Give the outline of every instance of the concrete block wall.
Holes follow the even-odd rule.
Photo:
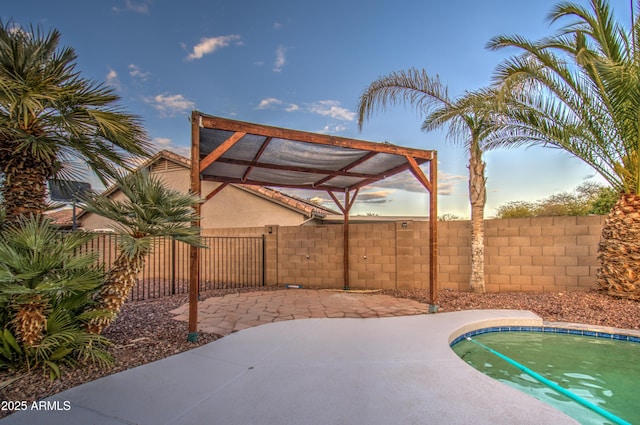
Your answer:
[[[360,224],[351,224],[349,235],[349,260],[350,264],[349,285],[351,289],[390,289],[427,288],[429,275],[428,230],[428,223],[407,221]],[[343,236],[343,225],[324,225],[322,226],[282,227],[271,226],[274,234],[266,239],[267,284],[296,284],[308,287],[333,288],[342,288],[344,283]]]
[[[583,291],[596,287],[595,278],[598,265],[596,253],[605,216],[584,216],[582,217],[542,217],[485,221],[485,282],[487,291],[494,292],[517,291]],[[470,258],[470,221],[465,221],[439,222],[439,287],[461,290],[469,290]]]
[[[489,292],[513,291],[580,291],[595,288],[595,276],[598,265],[596,252],[605,216],[588,216],[584,217],[544,217],[485,221],[485,284]],[[387,289],[428,288],[429,270],[429,222],[419,221],[350,224],[350,287],[356,289]],[[274,226],[234,229],[203,229],[203,235],[216,236],[265,236],[265,273],[267,285],[299,284],[308,287],[343,288],[343,225],[301,226]],[[470,221],[465,221],[438,222],[438,287],[468,291],[470,270]]]

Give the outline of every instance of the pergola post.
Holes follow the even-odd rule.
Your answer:
[[[349,278],[350,265],[349,256],[349,215],[358,193],[360,189],[356,189],[352,197],[351,198],[349,189],[347,188],[344,193],[345,193],[344,204],[342,204],[336,196],[330,191],[327,192],[343,214],[343,279],[344,283],[343,287],[345,291],[350,289]]]
[[[429,192],[429,218],[430,240],[430,267],[429,284],[430,302],[429,311],[435,314],[438,310],[437,300],[438,300],[437,276],[438,270],[438,233],[437,224],[438,220],[437,213],[437,154],[434,150],[433,157],[430,162],[430,182],[431,186]]]
[[[196,342],[198,338],[198,331],[197,327],[198,317],[199,279],[199,247],[191,245],[190,248],[190,280],[189,289],[188,340],[191,342]],[[191,118],[192,130],[190,189],[192,194],[200,197],[201,191],[200,166],[200,136],[199,132],[200,122],[200,116],[194,111]],[[201,215],[201,205],[198,203],[195,208],[197,217]],[[200,218],[192,223],[192,226],[200,226]]]
[[[345,192],[345,207],[343,212],[344,216],[343,225],[343,256],[344,278],[344,285],[343,290],[350,290],[349,281],[349,271],[350,267],[349,256],[349,226],[350,198],[348,188]]]

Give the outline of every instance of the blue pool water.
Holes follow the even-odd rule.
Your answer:
[[[640,346],[639,339],[617,336],[605,338],[593,336],[574,335],[566,333],[520,331],[516,332],[492,332],[473,335],[473,339],[510,358],[584,399],[633,424],[640,424]],[[465,340],[463,336],[452,343],[453,350],[466,362],[488,376],[512,386],[553,406],[584,424],[608,424],[612,422],[534,379],[519,369],[472,342]]]

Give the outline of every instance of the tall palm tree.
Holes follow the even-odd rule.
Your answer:
[[[455,100],[449,98],[446,87],[440,81],[438,76],[430,77],[425,71],[412,68],[406,71],[393,72],[371,83],[361,94],[358,105],[359,126],[361,130],[365,120],[369,118],[375,109],[381,109],[401,103],[410,104],[417,107],[418,111],[426,116],[421,130],[429,131],[448,126],[450,139],[459,142],[469,150],[469,195],[471,206],[471,246],[472,250],[471,261],[470,289],[475,292],[485,292],[484,267],[484,211],[486,200],[485,164],[482,158],[483,150],[482,142],[495,125],[497,119],[494,108],[488,108],[485,104],[496,98],[490,90],[469,93]]]
[[[127,166],[131,156],[149,155],[150,145],[138,118],[122,111],[114,103],[120,99],[112,90],[93,81],[81,78],[75,67],[76,54],[72,48],[59,48],[61,34],[55,30],[45,34],[39,29],[32,28],[28,31],[14,26],[11,22],[4,24],[0,21],[0,174],[4,174],[4,181],[0,188],[0,198],[4,198],[6,222],[17,222],[18,216],[43,213],[45,207],[46,181],[54,176],[71,178],[78,174],[68,164],[86,163],[102,180],[112,174],[115,166]]]
[[[599,247],[600,268],[597,273],[599,287],[611,294],[640,299],[640,120],[640,52],[636,43],[640,35],[640,25],[637,18],[630,31],[616,20],[606,0],[589,0],[588,7],[573,3],[560,3],[554,7],[548,17],[551,23],[567,19],[571,20],[552,36],[533,42],[519,36],[501,36],[493,38],[488,45],[490,49],[515,48],[521,53],[510,58],[497,68],[496,79],[511,95],[504,112],[508,117],[505,125],[492,142],[493,146],[515,146],[537,144],[563,149],[584,161],[602,175],[620,195],[605,222]]]
[[[154,237],[168,237],[193,245],[201,246],[198,227],[188,226],[197,219],[194,207],[201,201],[198,197],[166,188],[159,178],[141,170],[130,174],[120,174],[116,179],[116,185],[128,199],[121,202],[103,195],[85,198],[85,210],[110,219],[115,223],[115,228],[119,233],[118,243],[120,251],[107,274],[106,281],[97,296],[98,310],[103,310],[107,315],[98,317],[89,323],[88,330],[99,335],[116,317],[137,281],[137,276],[144,265],[145,257],[152,250]]]

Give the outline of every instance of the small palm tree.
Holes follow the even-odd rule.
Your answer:
[[[581,159],[603,176],[620,195],[604,224],[598,255],[601,265],[597,274],[599,286],[612,295],[640,299],[640,125],[640,54],[636,43],[640,35],[640,26],[637,15],[630,32],[617,22],[606,0],[589,0],[589,8],[573,3],[559,3],[548,16],[552,23],[565,18],[573,19],[553,36],[537,41],[530,41],[518,36],[500,36],[490,40],[489,47],[493,49],[516,48],[522,53],[510,58],[497,69],[496,80],[511,95],[502,111],[508,118],[503,129],[495,134],[494,146],[515,146],[537,144],[563,149]]]
[[[72,48],[59,48],[61,34],[54,30],[46,34],[39,29],[25,30],[0,22],[0,174],[4,174],[4,181],[0,188],[0,198],[4,198],[6,223],[15,223],[21,215],[44,213],[47,180],[53,177],[74,178],[73,168],[67,166],[80,161],[86,164],[103,180],[112,174],[115,166],[128,166],[130,157],[150,154],[150,145],[138,118],[122,111],[114,105],[119,98],[110,89],[95,82],[81,78],[75,67],[76,54]]]
[[[193,245],[201,246],[198,228],[188,225],[198,219],[194,207],[201,201],[198,197],[166,188],[161,180],[142,170],[129,174],[120,174],[116,179],[116,185],[128,199],[121,201],[117,201],[102,195],[85,199],[85,210],[103,216],[115,222],[116,230],[121,233],[118,240],[120,252],[107,274],[107,278],[97,297],[97,308],[106,312],[107,316],[101,316],[90,322],[88,330],[99,335],[111,322],[116,317],[137,281],[137,276],[144,264],[145,256],[151,253],[154,237],[168,237]]]
[[[485,164],[482,158],[483,148],[482,143],[487,134],[491,132],[497,121],[495,108],[488,108],[485,104],[498,98],[490,91],[471,93],[455,100],[449,98],[446,87],[441,83],[438,77],[430,77],[424,70],[420,71],[412,68],[407,71],[394,72],[380,78],[369,85],[362,94],[358,103],[359,125],[361,129],[365,119],[369,118],[374,110],[403,102],[416,106],[420,112],[427,115],[421,129],[428,131],[448,126],[451,139],[462,143],[469,151],[469,196],[471,205],[472,243],[470,287],[473,292],[485,292],[484,267],[484,209],[486,201],[486,189]]]
[[[10,227],[0,235],[0,302],[15,313],[11,324],[21,343],[28,347],[34,346],[41,341],[46,324],[47,314],[53,300],[84,294],[97,288],[102,282],[103,272],[93,266],[96,257],[85,254],[79,254],[75,252],[91,239],[92,235],[80,232],[64,235],[55,229],[48,220],[38,217],[20,218],[18,224]]]
[[[101,349],[108,341],[82,330],[83,325],[100,313],[84,313],[92,303],[92,295],[104,281],[104,271],[95,267],[96,256],[89,253],[82,253],[82,247],[94,236],[80,232],[64,234],[55,229],[49,221],[38,216],[21,217],[18,222],[8,227],[0,235],[0,325],[3,329],[0,333],[0,367],[30,367],[41,366],[52,371],[52,378],[60,375],[58,363],[74,364],[89,359],[104,364],[109,362],[110,356]]]

